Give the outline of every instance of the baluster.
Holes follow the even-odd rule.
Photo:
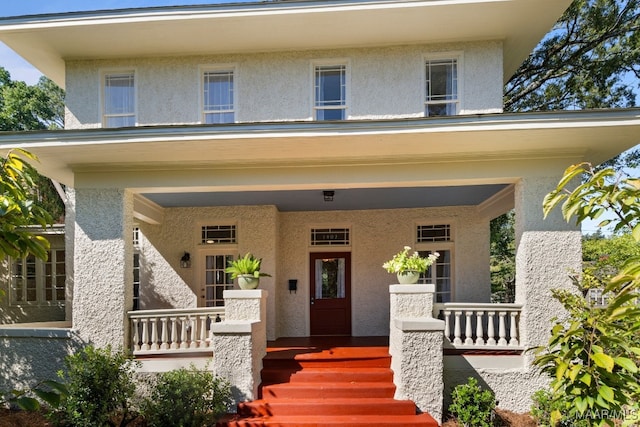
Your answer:
[[[484,338],[483,323],[483,319],[484,311],[477,311],[476,314],[476,338],[475,345],[478,346],[484,346],[485,343]]]
[[[495,312],[493,311],[489,311],[488,313],[487,311],[488,318],[487,337],[487,345],[496,345],[495,334],[494,326]]]
[[[169,349],[168,336],[168,318],[163,316],[161,320],[162,324],[161,343],[160,348],[163,349]]]
[[[150,349],[149,343],[149,339],[148,318],[143,318],[142,320],[141,318],[142,326],[142,343],[141,350],[146,351]]]
[[[474,341],[473,342],[472,331],[472,320],[473,310],[469,310],[465,312],[465,345],[473,345]]]
[[[451,339],[450,325],[450,321],[451,311],[449,310],[443,310],[444,321],[445,323],[444,331],[444,335],[449,342]]]
[[[177,321],[177,317],[172,317],[171,320],[171,343],[170,348],[173,349],[177,349],[178,347],[178,332]]]
[[[454,345],[460,345],[462,344],[461,335],[461,320],[460,320],[462,313],[461,311],[457,311],[455,312],[454,323]]]
[[[200,348],[204,348],[208,347],[207,340],[206,342],[207,334],[207,315],[202,315],[200,321],[200,342],[199,344]]]
[[[187,332],[187,326],[190,321],[188,317],[182,316],[180,318],[181,328],[180,347],[181,349],[185,349],[189,347],[188,343]]]
[[[191,328],[190,333],[190,348],[197,348],[198,344],[198,337],[197,332],[198,320],[199,316],[196,314],[193,318],[189,317],[190,327]]]
[[[505,324],[506,312],[502,311],[500,312],[499,313],[499,335],[500,339],[499,340],[498,345],[502,346],[506,346],[507,345],[506,334],[506,328]]]
[[[159,349],[158,336],[158,318],[154,318],[152,319],[151,328],[151,349],[153,350],[157,350]]]
[[[135,319],[132,319],[133,337],[133,351],[135,352],[140,350],[139,333],[138,327],[139,325],[139,321],[137,318],[133,318]]]
[[[519,344],[518,337],[517,318],[517,314],[519,314],[515,311],[510,312],[510,325],[509,334],[510,338],[509,343],[510,346],[518,346]]]

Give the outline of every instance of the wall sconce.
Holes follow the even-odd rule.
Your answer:
[[[180,266],[183,268],[190,268],[191,266],[190,254],[188,252],[184,252],[184,255],[181,257],[180,262]]]
[[[323,193],[324,201],[327,202],[332,202],[334,199],[335,192],[330,190],[324,190]]]

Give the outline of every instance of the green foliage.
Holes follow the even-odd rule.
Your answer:
[[[513,210],[496,218],[490,222],[490,248],[491,252],[490,265],[492,297],[492,302],[507,303],[513,303],[515,299],[515,232],[514,228],[515,218],[515,213]]]
[[[585,419],[580,420],[570,419],[564,415],[559,421],[554,422],[552,420],[552,413],[559,411],[561,412],[565,408],[567,403],[563,401],[554,400],[552,393],[546,390],[540,390],[532,395],[533,404],[531,410],[531,415],[536,421],[538,426],[543,427],[589,427],[590,425],[589,420]]]
[[[218,418],[227,411],[231,402],[231,393],[229,384],[224,380],[216,377],[210,372],[197,370],[192,364],[188,370],[184,368],[160,374],[156,385],[153,389],[150,398],[146,400],[143,406],[143,412],[149,425],[159,427],[171,426],[180,427],[196,427],[214,425]]]
[[[449,407],[449,412],[456,417],[458,421],[469,427],[491,427],[493,424],[492,420],[496,403],[494,394],[489,390],[482,390],[475,378],[469,377],[467,384],[457,385],[454,389],[452,395],[452,403]]]
[[[7,154],[6,158],[0,160],[0,257],[9,256],[20,259],[30,253],[41,259],[46,259],[49,243],[44,237],[35,235],[25,227],[36,224],[45,227],[53,222],[51,215],[34,202],[34,196],[35,180],[38,174],[28,161],[38,159],[32,154],[22,149],[14,149]]]
[[[255,258],[251,253],[247,253],[245,256],[236,260],[230,261],[228,266],[225,270],[226,273],[230,273],[232,275],[232,279],[236,278],[240,275],[252,275],[255,277],[270,277],[270,275],[265,273],[261,273],[260,270],[262,259],[260,258]]]
[[[5,404],[16,405],[21,409],[27,411],[35,411],[41,409],[44,405],[49,409],[54,410],[58,408],[62,399],[67,395],[67,390],[65,384],[50,380],[41,382],[30,388],[23,390],[13,390],[9,393],[0,393],[0,407]]]
[[[392,259],[384,263],[382,266],[387,272],[392,273],[417,272],[421,273],[426,272],[429,266],[435,262],[440,255],[436,252],[430,254],[426,257],[421,257],[417,251],[410,255],[409,254],[411,247],[405,246],[402,251],[394,255]]]
[[[640,36],[638,29],[640,22],[640,0],[574,0],[555,26],[538,45],[507,83],[505,90],[504,103],[506,111],[535,111],[619,107],[629,107],[635,104],[634,86],[636,88],[640,61]]]
[[[563,416],[573,420],[589,419],[592,425],[614,425],[613,418],[624,418],[626,414],[637,414],[640,410],[640,377],[638,365],[640,356],[640,306],[638,302],[638,291],[640,287],[640,258],[628,258],[613,277],[595,277],[596,283],[603,285],[603,297],[608,303],[604,306],[596,306],[583,297],[587,287],[592,286],[589,280],[573,279],[578,292],[557,290],[552,293],[568,313],[568,321],[555,323],[547,345],[536,349],[535,365],[552,378],[552,403],[560,407],[551,411],[552,423],[560,421]],[[613,212],[616,218],[612,221],[615,230],[632,230],[632,238],[637,242],[640,238],[639,220],[640,206],[638,178],[617,177],[610,167],[596,172],[588,163],[569,167],[555,189],[545,197],[543,204],[545,216],[562,203],[563,217],[568,221],[575,216],[578,223],[587,218],[597,219],[606,211]],[[573,189],[567,187],[580,176],[587,177]],[[625,426],[635,421],[626,420]],[[603,221],[603,226],[611,221]]]
[[[123,426],[131,422],[135,417],[130,408],[135,391],[135,385],[133,381],[133,375],[136,366],[131,357],[121,352],[112,352],[110,348],[100,349],[88,345],[81,351],[65,359],[66,372],[60,372],[59,375],[67,389],[67,394],[63,398],[60,405],[60,411],[56,414],[64,425],[83,427],[115,426],[115,417],[121,417],[120,425]]]

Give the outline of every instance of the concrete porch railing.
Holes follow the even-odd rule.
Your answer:
[[[210,331],[212,323],[224,321],[225,314],[224,307],[207,307],[202,308],[151,310],[129,311],[128,315],[130,324],[132,341],[131,346],[134,355],[162,354],[201,351],[212,351]]]
[[[434,305],[434,317],[444,320],[445,348],[503,350],[501,349],[518,350],[525,348],[519,343],[520,331],[520,316],[522,308],[522,304],[492,304],[470,303],[440,303]]]

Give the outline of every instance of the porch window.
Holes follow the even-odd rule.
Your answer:
[[[346,65],[342,64],[336,65],[319,65],[315,66],[314,101],[314,110],[315,120],[321,121],[328,120],[344,120],[346,117],[346,93],[347,89],[346,82]]]
[[[432,251],[431,250],[423,251],[419,251],[419,254],[424,257],[429,255],[434,252],[438,252],[439,256],[435,263],[431,265],[425,273],[421,275],[419,283],[431,283],[435,284],[436,292],[436,303],[442,303],[451,302],[452,296],[452,258],[451,250],[445,249]]]
[[[47,261],[41,260],[32,255],[19,259],[13,260],[11,268],[11,300],[13,304],[22,304],[26,303],[39,304],[44,304],[53,303],[64,304],[65,300],[65,283],[66,279],[65,260],[65,249],[53,249],[48,252],[48,257]]]
[[[234,70],[216,70],[214,71],[204,71],[203,76],[203,122],[209,124],[234,123],[235,119],[234,96],[235,96],[234,79]]]
[[[457,59],[434,59],[426,61],[426,68],[425,81],[426,85],[425,114],[426,117],[437,116],[448,116],[457,114],[459,106],[458,81],[458,63]]]
[[[104,74],[103,85],[103,126],[108,128],[125,127],[135,126],[136,122],[135,81],[134,71],[129,71],[125,72]]]
[[[224,306],[224,301],[223,294],[224,290],[233,289],[233,281],[230,274],[225,272],[228,263],[234,259],[234,255],[224,255],[205,255],[205,272],[204,295],[201,297],[204,299],[203,306],[208,307],[215,307]]]

